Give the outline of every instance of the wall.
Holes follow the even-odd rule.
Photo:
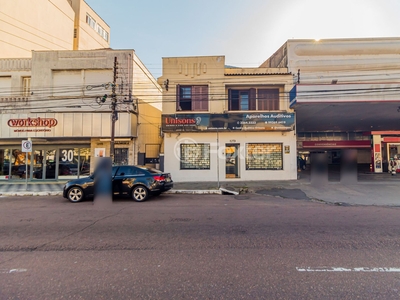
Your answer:
[[[400,67],[400,61],[397,56],[400,51],[400,38],[361,38],[357,39],[342,39],[304,40],[287,40],[287,55],[289,71],[296,75],[300,68],[300,81],[302,84],[313,83],[331,83],[333,79],[338,79],[338,83],[371,82],[377,83],[382,82],[392,82],[398,80],[398,70]]]
[[[33,1],[19,0],[0,0],[0,25],[1,29],[0,34],[0,58],[18,58],[31,57],[31,50],[73,50],[73,44],[74,12],[67,0],[37,0]]]
[[[72,6],[75,12],[75,21],[76,37],[74,40],[74,50],[85,50],[106,48],[110,48],[110,28],[106,22],[83,0],[72,0]],[[93,28],[86,22],[86,17],[88,13],[96,22],[96,26],[99,25],[108,33],[108,41],[99,35],[97,31]]]
[[[235,133],[234,136],[229,132],[222,132],[218,133],[218,138],[219,142],[217,144],[217,132],[211,133],[165,133],[165,156],[164,171],[170,172],[174,181],[179,182],[213,181],[217,182],[219,176],[219,181],[236,181],[259,180],[292,180],[297,179],[297,166],[296,143],[293,132],[245,132]],[[283,153],[283,170],[245,170],[245,149],[246,143],[283,143],[283,146],[290,146],[290,154]],[[210,143],[210,157],[211,161],[209,170],[180,170],[180,143],[192,143],[194,142],[199,143]],[[234,143],[240,143],[241,150],[240,169],[240,178],[230,179],[225,179],[225,159],[224,148],[226,143],[232,143],[232,139],[236,139]],[[219,166],[217,169],[217,159]]]
[[[135,54],[133,60],[133,96],[138,99],[138,110],[139,116],[137,152],[135,153],[142,153],[146,152],[146,143],[149,149],[157,148],[158,144],[157,157],[161,149],[162,142],[162,138],[160,134],[161,120],[162,94],[162,88],[157,82],[145,66]],[[153,157],[156,150],[152,150],[153,154],[147,153],[148,156]]]

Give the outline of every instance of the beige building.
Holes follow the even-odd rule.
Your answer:
[[[0,0],[0,58],[29,58],[32,54],[32,50],[87,50],[105,48],[109,48],[110,42],[110,28],[92,8],[83,0],[37,0],[33,1],[19,0]]]
[[[115,150],[114,155],[116,164],[157,164],[161,145],[160,127],[161,113],[160,106],[162,93],[159,85],[136,55],[133,50],[91,50],[89,51],[34,51],[31,59],[0,59],[0,158],[0,179],[20,179],[25,175],[20,172],[27,161],[30,168],[28,176],[31,180],[48,179],[66,179],[84,175],[93,170],[95,156],[110,156],[111,126],[111,102],[114,87],[117,103],[117,120],[115,124]],[[32,152],[25,156],[21,152],[21,141],[30,139],[33,145]],[[115,65],[117,73],[114,86],[114,71]]]
[[[199,57],[163,58],[163,75],[157,81],[164,86],[162,113],[162,129],[164,137],[164,170],[171,173],[175,181],[210,181],[283,180],[296,179],[297,175],[295,122],[294,113],[289,107],[288,93],[293,85],[293,76],[284,68],[237,68],[225,66],[225,56],[203,56]]]

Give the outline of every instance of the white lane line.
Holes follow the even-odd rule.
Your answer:
[[[352,268],[334,267],[315,267],[317,268],[308,267],[304,268],[296,267],[296,270],[300,272],[391,272],[396,273],[400,272],[400,268],[387,268],[377,267],[373,268],[363,267]]]
[[[0,274],[4,274],[19,273],[25,272],[28,270],[26,269],[14,269],[8,270],[4,269],[0,269]]]

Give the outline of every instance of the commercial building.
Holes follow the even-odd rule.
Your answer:
[[[362,38],[358,39],[305,40],[288,40],[277,52],[261,65],[261,67],[287,67],[289,72],[296,74],[296,84],[291,93],[290,105],[296,112],[297,147],[301,154],[326,153],[328,164],[339,164],[345,150],[357,151],[357,159],[359,170],[379,172],[387,172],[390,158],[400,157],[400,125],[398,121],[400,114],[399,75],[400,67],[400,38]]]
[[[172,173],[175,181],[226,181],[297,179],[295,120],[294,112],[289,108],[289,92],[293,85],[293,77],[286,68],[238,68],[225,66],[225,56],[202,56],[198,57],[185,57],[163,58],[163,75],[157,80],[163,87],[162,112],[162,130],[164,138],[164,169]]]
[[[115,144],[114,158],[116,163],[121,164],[154,163],[158,161],[161,139],[160,135],[161,105],[161,88],[136,55],[133,50],[104,50],[83,51],[33,51],[32,58],[10,59],[0,59],[0,180],[18,180],[26,178],[25,165],[28,164],[28,179],[33,180],[75,178],[93,171],[95,156],[110,156],[110,147],[112,124],[111,104],[114,92],[116,101]],[[29,154],[22,153],[22,141],[29,139],[34,146]]]
[[[110,28],[94,10],[83,0],[52,0],[54,1],[42,0],[29,1],[21,0],[0,0],[0,58],[31,58],[32,49],[36,51],[43,50],[89,50],[94,49],[109,48],[110,44]]]

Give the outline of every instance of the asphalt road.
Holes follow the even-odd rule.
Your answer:
[[[171,195],[157,197],[143,203],[136,203],[126,199],[118,199],[108,207],[96,207],[90,201],[73,205],[60,197],[0,197],[0,299],[299,299],[400,299],[400,208],[380,207],[338,206],[312,202],[305,199],[294,200],[262,195],[249,194],[236,196],[222,195]]]

